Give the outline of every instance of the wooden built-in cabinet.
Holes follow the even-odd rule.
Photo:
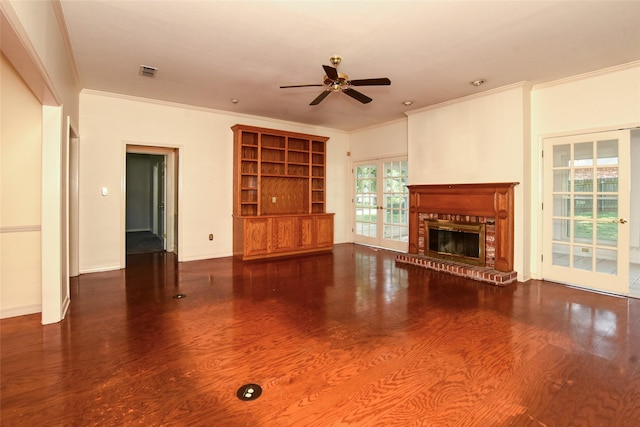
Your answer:
[[[325,192],[326,137],[241,125],[232,126],[234,134],[234,255],[244,260],[319,251],[331,250],[333,243],[333,214],[326,213]]]

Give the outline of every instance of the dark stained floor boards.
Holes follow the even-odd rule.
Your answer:
[[[636,426],[640,419],[640,300],[608,296],[541,281],[532,281],[500,287],[395,263],[395,253],[343,243],[327,254],[243,263],[229,258],[177,263],[173,254],[161,253],[128,256],[126,270],[82,275],[72,281],[72,304],[63,322],[41,327],[39,314],[1,320],[1,426],[120,426],[125,425],[246,426]],[[252,400],[239,400],[237,390],[248,383],[261,386],[261,396]]]

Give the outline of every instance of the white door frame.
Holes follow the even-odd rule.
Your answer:
[[[68,245],[69,251],[69,276],[74,277],[79,275],[79,159],[80,143],[78,133],[69,117],[67,120],[67,138],[69,149],[69,176],[68,187],[69,187],[67,208],[68,206],[69,231],[68,235],[69,241]]]
[[[67,213],[68,209],[67,188],[63,189],[62,184],[68,182],[66,153],[68,153],[65,137],[69,130],[64,128],[64,123],[62,107],[43,105],[42,134],[42,179],[41,232],[41,256],[42,268],[41,275],[42,297],[42,309],[41,318],[42,324],[49,324],[61,321],[64,317],[69,305],[68,219]]]
[[[164,189],[165,193],[165,232],[167,236],[165,240],[165,250],[178,254],[178,261],[182,261],[180,248],[181,226],[181,219],[179,213],[181,209],[182,198],[179,190],[182,179],[182,169],[180,151],[183,146],[157,144],[140,142],[124,141],[123,158],[123,172],[122,179],[124,192],[122,191],[120,232],[121,238],[121,267],[126,268],[126,160],[127,153],[164,155],[166,159],[166,171],[164,175],[165,183]]]

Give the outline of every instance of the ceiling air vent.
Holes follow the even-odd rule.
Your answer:
[[[141,76],[150,77],[155,77],[156,71],[157,73],[157,68],[155,67],[148,66],[144,65],[140,65],[140,74]]]

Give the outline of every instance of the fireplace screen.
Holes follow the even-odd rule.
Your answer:
[[[453,221],[429,219],[425,221],[425,255],[432,257],[479,266],[485,266],[485,261],[484,251],[485,245],[485,224],[460,222]]]

